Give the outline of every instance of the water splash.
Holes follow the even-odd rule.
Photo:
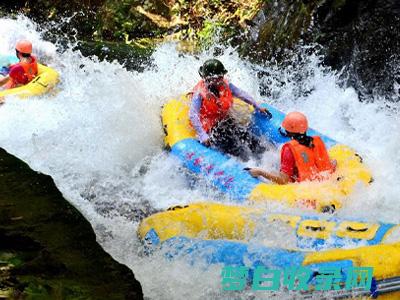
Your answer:
[[[198,81],[197,69],[211,53],[202,53],[198,57],[177,52],[174,44],[161,45],[153,55],[153,66],[141,73],[127,71],[117,63],[102,62],[84,57],[71,47],[61,54],[56,51],[57,46],[43,40],[41,29],[24,16],[15,20],[0,18],[0,54],[12,53],[15,42],[21,38],[31,39],[39,59],[60,71],[61,81],[57,93],[23,101],[10,97],[0,109],[0,146],[24,160],[37,170],[51,175],[66,198],[80,210],[91,223],[102,246],[117,259],[132,268],[143,286],[145,295],[151,298],[177,299],[221,298],[219,281],[220,265],[205,271],[201,266],[189,267],[180,262],[167,262],[159,256],[147,258],[141,254],[141,245],[135,233],[141,215],[173,205],[207,199],[229,201],[200,181],[191,182],[175,160],[163,151],[163,137],[159,114],[162,105],[169,99],[188,92]],[[350,217],[400,223],[398,212],[400,208],[398,179],[400,135],[399,112],[390,108],[382,101],[359,102],[355,91],[351,88],[343,88],[338,85],[338,75],[319,66],[320,58],[315,55],[305,55],[302,68],[286,68],[253,66],[240,59],[235,49],[226,49],[220,58],[229,70],[229,77],[233,82],[253,95],[259,95],[259,86],[268,79],[269,97],[256,96],[261,101],[268,101],[284,111],[300,110],[306,113],[313,127],[357,149],[374,172],[375,183],[367,190],[361,188],[350,198],[345,208],[336,214],[341,217]],[[266,166],[276,166],[277,155],[271,152],[264,159]],[[256,76],[260,70],[269,75],[260,79]]]

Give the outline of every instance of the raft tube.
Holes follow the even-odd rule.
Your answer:
[[[303,299],[341,299],[348,298],[357,299],[372,298],[396,300],[400,298],[400,243],[385,245],[377,245],[360,247],[355,249],[338,249],[316,252],[297,251],[252,245],[233,241],[219,240],[208,241],[181,237],[167,239],[162,245],[166,258],[172,260],[176,258],[184,259],[190,264],[196,264],[204,267],[217,264],[224,266],[243,266],[248,267],[248,279],[253,277],[254,270],[261,266],[270,269],[278,269],[297,268],[301,266],[313,270],[308,281],[311,291],[301,293]],[[343,284],[351,267],[372,267],[373,273],[371,288],[367,290],[360,288],[336,291],[327,297],[326,292],[317,292],[312,290],[316,283],[315,278],[322,269],[340,268],[340,277],[338,281]]]
[[[51,90],[59,81],[59,76],[58,72],[51,68],[40,64],[38,64],[38,74],[32,81],[27,84],[23,86],[11,89],[4,90],[0,90],[0,97],[14,95],[24,99],[34,96],[39,96],[44,94]],[[15,59],[10,56],[3,56],[0,60],[3,72],[6,73],[7,65],[10,64],[15,63]]]
[[[284,214],[269,214],[266,209],[251,207],[225,205],[213,203],[194,203],[183,207],[177,206],[163,212],[157,213],[144,219],[139,225],[138,232],[141,239],[152,245],[157,245],[168,240],[179,237],[190,238],[202,238],[205,242],[219,239],[243,242],[248,242],[259,237],[268,236],[268,230],[277,231],[281,234],[294,239],[292,249],[306,249],[315,250],[349,247],[353,247],[400,242],[400,225],[375,222],[366,222],[355,220],[343,220],[332,216],[325,218],[314,216],[303,216]]]
[[[9,66],[13,64],[18,63],[19,60],[15,55],[11,56],[1,56],[0,54],[0,75],[2,76],[4,76],[8,75],[9,71]]]
[[[260,202],[275,201],[292,206],[312,208],[325,213],[341,207],[344,199],[351,194],[357,183],[361,182],[366,185],[373,181],[370,172],[362,162],[361,157],[352,149],[312,129],[307,130],[309,135],[319,135],[325,143],[331,159],[337,159],[337,169],[329,181],[317,182],[311,182],[293,183],[282,185],[267,183],[251,176],[247,171],[243,170],[244,165],[215,149],[202,145],[197,139],[196,134],[189,121],[189,99],[183,95],[180,100],[175,99],[168,101],[162,109],[162,121],[165,134],[165,145],[170,149],[172,154],[179,158],[183,165],[188,169],[204,178],[219,190],[229,195],[231,199],[239,203],[250,201]],[[279,129],[285,114],[265,103],[260,106],[267,108],[272,114],[272,119],[268,119],[265,115],[258,112],[252,112],[253,129],[256,134],[263,136],[278,147],[289,140],[280,134]]]

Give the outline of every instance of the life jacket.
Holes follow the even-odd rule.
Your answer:
[[[228,113],[233,104],[233,97],[227,80],[224,80],[223,84],[218,88],[219,94],[218,98],[212,93],[208,90],[203,79],[193,88],[193,94],[198,92],[202,98],[202,104],[200,110],[200,119],[203,129],[208,133],[216,124],[216,123],[224,119]]]
[[[299,182],[309,180],[324,180],[328,178],[330,174],[334,172],[334,167],[331,162],[325,146],[323,142],[319,136],[313,136],[313,147],[309,147],[302,145],[296,140],[292,140],[286,143],[283,147],[288,146],[292,152],[297,170],[297,176],[296,180]]]
[[[14,88],[18,86],[19,85],[23,85],[28,83],[34,79],[37,76],[38,72],[38,67],[36,57],[32,56],[31,57],[31,62],[27,62],[24,60],[11,66],[10,67],[10,79],[6,85],[5,86],[6,89]],[[23,76],[17,72],[18,76],[12,76],[12,70],[16,68],[19,69],[21,66],[23,70]]]
[[[36,57],[32,56],[31,57],[31,62],[27,63],[29,62],[24,61],[24,60],[18,63],[20,65],[24,68],[25,74],[27,77],[29,83],[31,81],[37,76],[38,72],[38,68],[37,61]]]

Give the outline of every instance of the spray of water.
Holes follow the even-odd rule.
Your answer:
[[[142,256],[142,247],[136,235],[138,216],[142,213],[203,199],[229,201],[201,183],[191,184],[175,159],[163,150],[163,136],[160,120],[161,107],[167,100],[189,91],[198,81],[197,69],[211,54],[206,52],[196,56],[180,54],[172,43],[159,46],[153,55],[153,66],[141,73],[129,72],[117,63],[102,62],[84,57],[72,47],[61,54],[56,51],[56,46],[42,39],[42,30],[26,18],[20,17],[16,20],[0,18],[0,55],[13,53],[14,43],[21,38],[30,39],[40,60],[57,69],[61,75],[61,81],[55,93],[23,101],[10,97],[0,109],[0,146],[29,163],[32,168],[52,176],[65,198],[78,208],[92,224],[100,244],[119,261],[131,267],[142,284],[145,295],[153,299],[193,299],[222,297],[220,293],[220,265],[206,269],[202,266],[187,266],[183,261],[169,262],[164,260],[161,253],[150,257]],[[354,193],[337,216],[394,222],[400,222],[398,213],[400,206],[397,196],[400,192],[398,176],[400,136],[399,111],[388,108],[384,102],[371,100],[368,104],[359,102],[353,88],[340,88],[336,74],[319,66],[319,56],[309,55],[301,69],[253,66],[243,61],[233,49],[226,49],[220,58],[227,67],[230,80],[262,101],[268,101],[284,111],[300,110],[306,113],[313,127],[357,149],[373,171],[375,182],[368,190],[361,188]],[[261,70],[272,75],[267,78],[271,96],[267,99],[259,96],[260,81],[255,74]],[[264,158],[265,165],[276,166],[277,154],[267,154]],[[272,236],[280,243],[285,237]],[[252,298],[250,291],[246,296]]]

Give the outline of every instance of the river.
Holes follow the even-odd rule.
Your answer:
[[[0,146],[28,163],[34,170],[51,175],[67,200],[77,207],[91,223],[99,242],[114,258],[130,267],[142,285],[145,297],[152,299],[189,299],[222,298],[220,280],[221,266],[216,266],[206,269],[201,266],[189,266],[181,261],[168,262],[159,255],[146,257],[136,234],[139,216],[144,213],[202,199],[230,203],[227,199],[200,182],[195,185],[191,184],[176,160],[163,149],[163,133],[160,121],[161,106],[169,99],[190,91],[199,79],[197,69],[212,53],[206,51],[196,56],[178,52],[174,43],[161,44],[152,55],[152,64],[141,73],[128,71],[116,61],[112,63],[82,56],[79,51],[73,51],[72,43],[61,55],[56,45],[43,40],[43,29],[25,17],[20,17],[16,20],[0,18],[0,55],[14,53],[13,47],[19,38],[28,38],[33,42],[35,52],[41,61],[58,70],[62,80],[54,93],[25,101],[10,97],[0,108]],[[229,71],[228,78],[261,101],[267,101],[284,111],[299,110],[307,114],[312,127],[358,150],[373,173],[375,181],[369,189],[357,188],[337,216],[400,223],[399,179],[400,161],[400,111],[396,105],[379,98],[372,98],[360,103],[354,89],[340,87],[338,74],[320,66],[320,56],[304,54],[304,65],[299,69],[254,66],[241,59],[235,49],[226,48],[220,58]],[[269,73],[268,86],[273,95],[269,99],[259,96],[260,79],[256,76],[259,69]],[[267,153],[262,164],[277,168],[278,154]],[[278,235],[276,243],[281,243],[286,237]],[[310,212],[297,210],[305,215]],[[249,298],[252,292],[245,292]]]

